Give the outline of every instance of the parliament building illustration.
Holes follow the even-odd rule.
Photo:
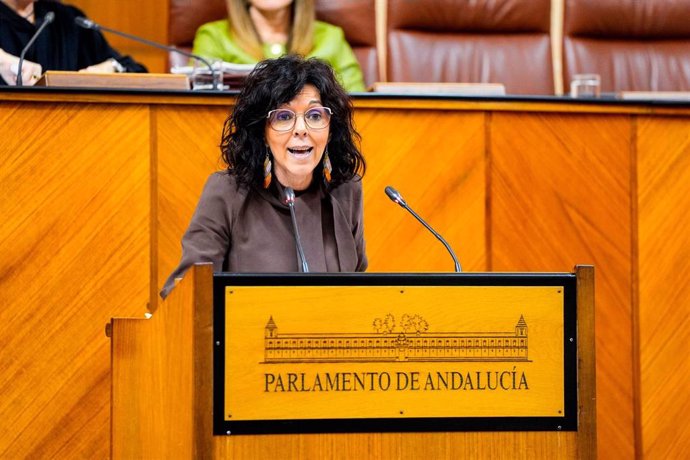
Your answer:
[[[280,333],[276,323],[271,316],[265,327],[265,364],[305,362],[379,362],[412,361],[429,362],[477,361],[486,362],[528,361],[528,331],[526,322],[521,315],[513,330],[508,332],[427,332],[428,324],[418,316],[403,318],[404,327],[398,332],[394,333],[392,315],[387,315],[385,320],[376,319],[373,324],[375,331],[370,333]]]

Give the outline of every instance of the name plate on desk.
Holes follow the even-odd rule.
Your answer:
[[[468,96],[506,96],[505,85],[498,83],[451,83],[429,82],[376,82],[370,87],[370,91],[382,94],[405,95],[445,95]]]
[[[98,73],[63,71],[47,71],[38,81],[35,86],[78,88],[118,88],[141,89],[184,90],[190,90],[188,78],[184,75],[145,73]]]
[[[618,93],[618,97],[623,100],[644,101],[690,101],[690,92],[674,91],[623,91]]]
[[[577,430],[577,412],[575,275],[435,274],[297,275],[219,275],[214,279],[214,434],[404,431],[477,431]]]

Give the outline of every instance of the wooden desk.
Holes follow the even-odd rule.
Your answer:
[[[553,99],[508,99],[403,98],[373,96],[356,98],[356,119],[369,169],[365,178],[365,232],[371,271],[450,271],[454,267],[443,246],[382,193],[387,184],[398,188],[410,205],[450,241],[467,271],[570,271],[577,262],[596,266],[597,397],[599,452],[602,458],[643,456],[653,458],[678,455],[690,448],[689,427],[678,399],[690,375],[682,326],[689,313],[690,194],[690,105],[664,103],[592,103]],[[1,210],[0,335],[3,356],[0,367],[0,457],[65,455],[108,456],[109,343],[101,328],[113,316],[141,316],[180,256],[180,241],[208,173],[220,168],[218,149],[222,124],[234,99],[232,95],[161,92],[14,90],[0,91]],[[442,434],[427,434],[430,454],[448,455]]]

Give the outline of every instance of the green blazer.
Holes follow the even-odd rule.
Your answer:
[[[322,59],[331,64],[345,89],[349,91],[365,91],[362,72],[358,62],[351,48],[347,42],[341,28],[321,21],[316,21],[314,27],[314,46],[312,50],[306,57],[316,57]],[[238,46],[234,38],[234,33],[230,28],[229,20],[225,19],[204,24],[197,31],[194,41],[193,52],[202,56],[240,64],[253,64],[258,61]],[[264,58],[276,58],[286,53],[285,45],[277,45],[263,44]]]

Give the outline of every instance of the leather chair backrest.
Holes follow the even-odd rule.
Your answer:
[[[225,18],[227,17],[226,0],[170,0],[169,7],[169,43],[187,52],[191,52],[195,35],[198,27],[205,23]],[[187,65],[188,60],[186,57],[177,53],[169,53],[170,67]]]
[[[375,0],[316,0],[316,13],[317,19],[342,27],[347,40],[353,49],[364,74],[365,84],[369,85],[379,79],[376,45],[375,16]],[[198,27],[207,22],[227,18],[226,0],[170,0],[169,39],[171,44],[185,51],[191,51],[195,34]],[[187,64],[187,58],[172,52],[169,57],[171,66]]]
[[[554,90],[550,30],[550,0],[388,0],[387,17],[388,42],[387,57],[388,80],[394,82],[434,82],[503,83],[508,94],[553,94]]]
[[[361,66],[365,83],[368,86],[379,80],[376,32],[375,7],[375,0],[316,0],[316,15],[319,20],[341,27]]]
[[[565,0],[563,58],[564,82],[568,85],[575,73],[598,73],[601,78],[602,92],[634,91],[690,91],[690,0]]]

